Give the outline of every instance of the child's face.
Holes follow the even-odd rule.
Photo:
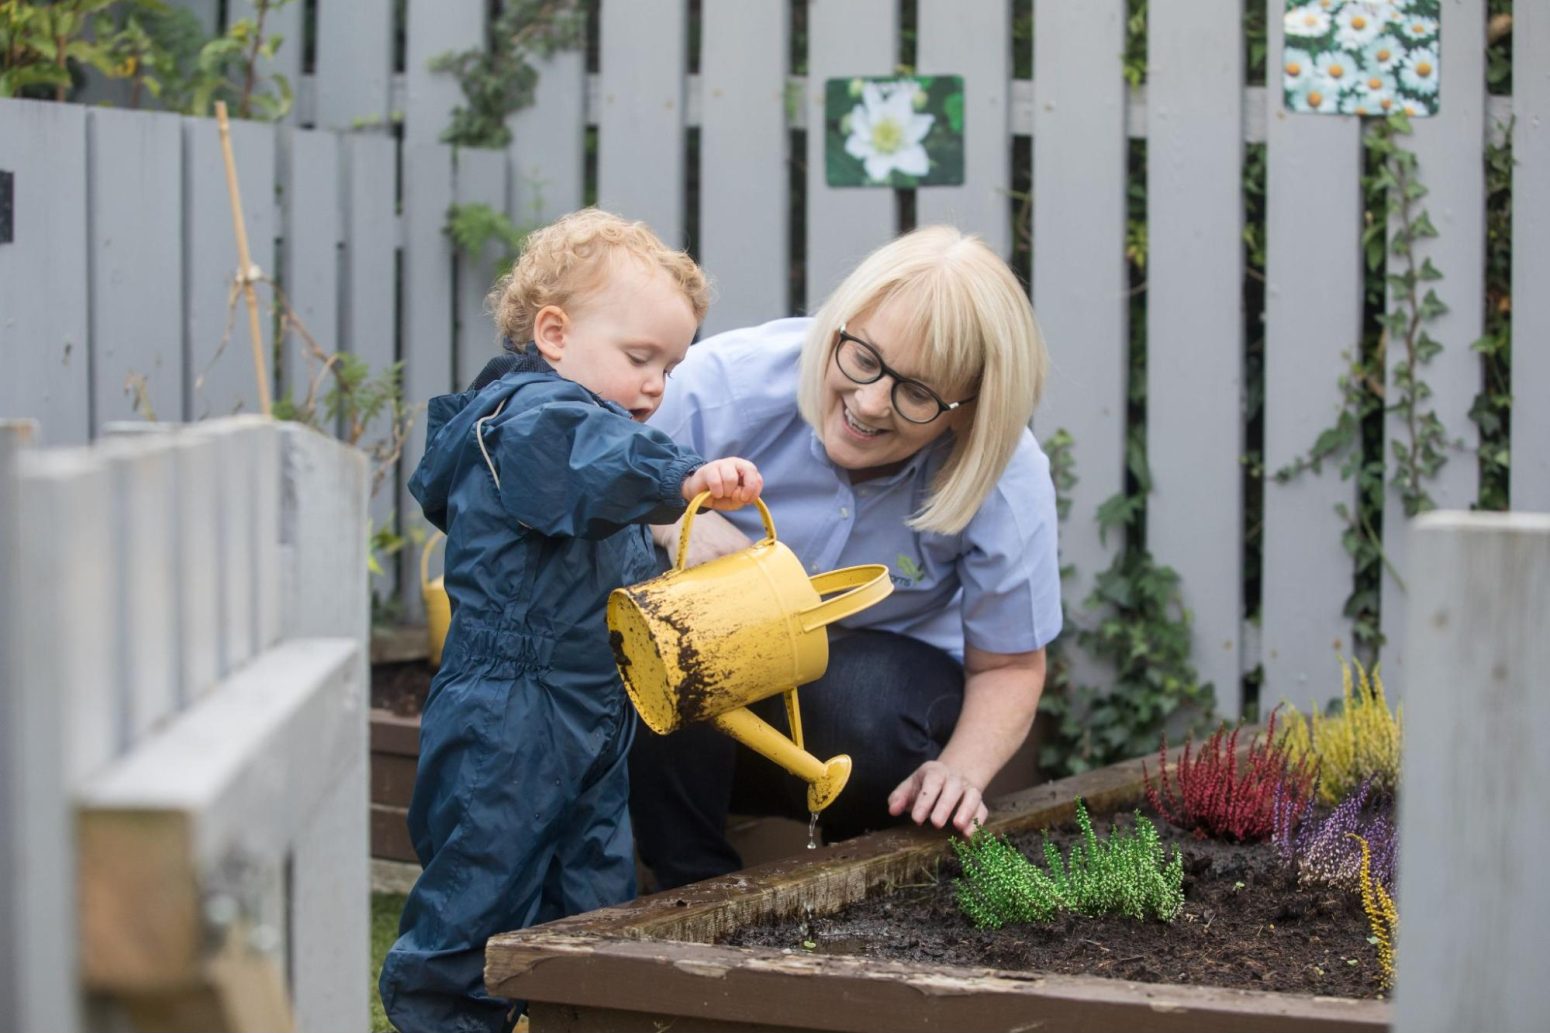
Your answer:
[[[627,409],[635,420],[645,422],[660,405],[667,375],[683,358],[696,332],[695,313],[680,287],[663,271],[624,257],[614,262],[603,284],[565,312],[554,305],[542,309],[535,320],[535,345],[560,375]]]

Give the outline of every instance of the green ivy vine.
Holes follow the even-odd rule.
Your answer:
[[[1342,542],[1356,563],[1356,578],[1344,608],[1359,650],[1371,658],[1382,643],[1378,611],[1378,587],[1382,567],[1404,584],[1383,553],[1380,524],[1386,488],[1396,491],[1407,518],[1436,507],[1429,488],[1460,441],[1451,437],[1431,402],[1432,392],[1423,375],[1425,366],[1443,349],[1427,327],[1447,310],[1434,286],[1444,276],[1430,259],[1417,257],[1418,244],[1439,235],[1422,202],[1428,190],[1418,177],[1418,158],[1400,142],[1412,130],[1408,118],[1399,113],[1372,124],[1365,139],[1370,172],[1362,179],[1368,219],[1363,234],[1370,306],[1379,297],[1379,331],[1348,356],[1348,366],[1336,380],[1341,402],[1335,423],[1321,432],[1306,452],[1274,473],[1277,481],[1285,484],[1308,470],[1318,473],[1325,462],[1336,463],[1342,479],[1353,481],[1358,491],[1354,506],[1342,502],[1335,507],[1343,525]],[[1385,415],[1397,416],[1401,433],[1389,441],[1390,465],[1381,449]],[[1507,400],[1498,398],[1496,408],[1485,407],[1498,414]],[[1389,349],[1399,350],[1389,370]],[[1491,453],[1505,462],[1505,451]],[[1478,399],[1475,408],[1489,416]]]
[[[586,17],[583,0],[505,0],[492,26],[488,46],[438,55],[429,62],[430,70],[455,75],[463,91],[464,103],[453,110],[451,123],[441,136],[442,141],[463,146],[502,148],[512,141],[507,116],[532,104],[540,74],[533,62],[558,52],[579,47],[584,42]]]

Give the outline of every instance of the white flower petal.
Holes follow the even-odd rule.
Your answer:
[[[934,115],[915,115],[907,122],[904,137],[905,141],[909,144],[919,144],[929,132],[934,122]]]
[[[866,173],[869,179],[878,182],[886,182],[894,163],[894,155],[883,155],[874,153],[866,157],[864,163]]]
[[[894,155],[894,163],[899,172],[920,178],[928,174],[930,166],[929,160],[925,147],[918,145],[902,149]]]

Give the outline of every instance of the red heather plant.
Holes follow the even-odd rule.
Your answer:
[[[1280,820],[1295,823],[1312,801],[1315,773],[1310,759],[1291,760],[1284,739],[1278,743],[1275,733],[1276,712],[1272,711],[1262,740],[1251,745],[1240,771],[1237,743],[1241,725],[1228,734],[1225,721],[1194,755],[1192,739],[1188,739],[1174,776],[1176,787],[1170,783],[1167,761],[1167,740],[1164,734],[1159,752],[1159,777],[1155,785],[1143,764],[1148,801],[1157,812],[1182,829],[1194,831],[1197,836],[1245,842],[1261,840],[1273,833],[1280,810]]]

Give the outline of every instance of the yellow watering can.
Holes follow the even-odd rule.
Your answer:
[[[443,574],[432,580],[428,578],[428,565],[431,552],[435,545],[445,540],[445,534],[438,530],[428,538],[422,549],[420,565],[422,597],[427,622],[428,652],[429,663],[434,667],[439,667],[450,622],[450,600],[445,587]]]
[[[816,813],[831,804],[848,780],[852,761],[843,753],[823,762],[804,750],[796,686],[819,679],[828,665],[827,625],[865,609],[889,595],[893,588],[887,567],[877,564],[849,567],[809,577],[794,553],[778,540],[769,510],[759,501],[766,537],[748,548],[692,568],[684,567],[694,514],[710,493],[702,493],[690,503],[683,522],[674,569],[654,579],[612,591],[606,612],[611,644],[624,686],[647,727],[662,735],[688,723],[705,720],[809,783],[808,805]],[[783,692],[791,731],[790,739],[749,711],[747,705]]]

